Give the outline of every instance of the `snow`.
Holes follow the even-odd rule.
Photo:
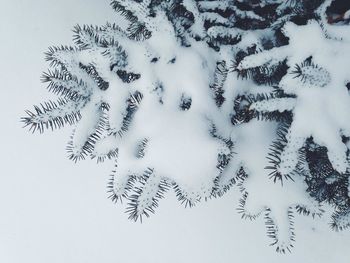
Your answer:
[[[289,68],[288,73],[284,76],[279,85],[284,91],[290,94],[295,94],[297,98],[295,103],[287,105],[284,98],[280,103],[279,111],[290,110],[292,106],[294,116],[292,125],[287,136],[288,143],[282,155],[280,172],[286,175],[291,173],[297,164],[299,150],[303,145],[306,139],[312,136],[315,142],[328,148],[328,156],[334,168],[343,174],[349,166],[346,156],[347,147],[341,140],[341,135],[349,134],[349,124],[347,114],[350,109],[350,98],[345,84],[349,81],[347,64],[349,59],[346,54],[350,53],[350,42],[346,39],[338,40],[324,38],[325,34],[317,22],[311,21],[307,26],[297,26],[291,23],[286,24],[283,30],[289,40],[289,45],[272,49],[246,57],[237,67],[243,69],[255,67],[266,64],[274,64],[286,58]],[[300,65],[302,71],[306,76],[311,75],[307,72],[313,71],[312,78],[303,79],[296,77],[293,73],[296,65]],[[263,111],[276,110],[258,103],[251,106],[255,108],[260,107]],[[308,65],[304,62],[312,56],[312,64]],[[277,107],[277,103],[272,107]]]
[[[345,12],[343,17],[345,18],[343,19],[350,19],[350,10],[349,10]]]
[[[240,194],[235,188],[226,196],[200,204],[194,209],[183,209],[171,194],[162,202],[155,216],[140,225],[128,221],[120,208],[111,203],[104,192],[108,174],[114,164],[110,162],[97,166],[93,161],[75,165],[64,158],[63,142],[69,137],[68,130],[60,130],[53,135],[48,133],[41,136],[31,136],[22,129],[19,120],[24,108],[48,95],[39,80],[41,71],[46,70],[42,53],[52,44],[71,42],[71,28],[76,22],[103,24],[106,20],[113,21],[117,15],[99,1],[38,1],[31,4],[13,0],[0,11],[0,29],[8,34],[3,43],[4,47],[0,52],[3,59],[0,65],[3,75],[3,87],[7,87],[1,102],[5,118],[4,141],[2,154],[3,166],[0,188],[0,206],[3,212],[0,218],[0,261],[12,263],[27,262],[133,262],[141,261],[146,263],[169,262],[256,262],[347,262],[350,255],[347,249],[347,242],[350,236],[347,232],[335,233],[328,228],[327,215],[321,219],[296,218],[297,238],[292,254],[280,255],[265,244],[271,242],[265,237],[264,220],[259,217],[256,222],[242,221],[235,210]],[[207,122],[199,117],[195,125],[188,125],[193,119],[190,114],[202,113],[201,103],[192,102],[193,111],[174,113],[170,108],[176,106],[170,102],[163,114],[152,119],[153,124],[143,128],[141,115],[136,129],[160,139],[154,141],[154,154],[147,152],[150,156],[147,164],[158,159],[160,154],[183,163],[195,163],[184,166],[182,172],[170,175],[180,182],[185,173],[209,172],[197,169],[204,163],[212,164],[216,160],[211,153],[222,149],[220,143],[207,137],[203,146]],[[242,145],[237,145],[242,159],[249,163],[251,177],[244,186],[255,202],[248,204],[250,210],[259,210],[262,205],[267,205],[271,210],[271,216],[276,221],[285,216],[289,207],[304,202],[302,182],[291,184],[291,194],[276,183],[269,193],[264,185],[272,183],[260,174],[267,161],[258,153],[265,151],[273,137],[272,126],[265,127],[262,123],[254,122],[234,131],[236,137],[251,133],[252,140],[236,140]],[[164,58],[154,70],[159,72],[170,71],[176,75],[168,61],[175,55],[178,63],[189,73],[182,83],[165,83],[169,87],[191,83],[198,83],[199,76],[193,75],[199,68],[203,70],[201,54],[191,53],[191,61],[197,61],[194,71],[186,66],[185,56],[170,47]],[[170,126],[165,127],[164,137],[153,135],[157,127],[167,125],[167,113],[174,114],[171,119],[180,129],[174,129]],[[195,149],[212,149],[200,152],[201,158],[185,160],[183,156],[172,156],[179,151],[191,153]],[[195,89],[186,89],[168,97],[179,99],[185,90],[193,99],[209,92],[197,94]],[[262,140],[266,142],[256,148],[254,160],[245,149]],[[179,167],[176,163],[158,164],[162,175],[169,171],[161,165]],[[187,134],[189,143],[168,140],[179,137]],[[231,83],[238,85],[243,83],[232,78]],[[172,152],[161,152],[165,148],[176,149]],[[145,100],[141,107],[152,107]],[[22,37],[29,40],[23,48]],[[92,103],[90,111],[95,110]],[[200,179],[197,175],[191,179]],[[117,121],[114,126],[120,126]]]
[[[278,183],[273,184],[269,178],[269,170],[264,168],[268,166],[268,160],[265,156],[270,146],[275,139],[274,136],[277,126],[266,122],[254,121],[241,125],[234,130],[237,143],[235,149],[237,152],[237,159],[241,160],[241,164],[249,176],[244,182],[242,191],[247,192],[244,208],[244,217],[258,217],[263,211],[267,211],[268,217],[271,218],[276,226],[276,232],[279,248],[288,250],[292,244],[290,237],[295,235],[291,233],[294,229],[292,225],[288,224],[294,218],[289,218],[289,214],[293,213],[293,210],[297,205],[305,207],[309,210],[319,214],[318,204],[310,198],[306,192],[307,187],[301,176],[297,177],[293,177],[293,181],[287,180],[283,185]],[[252,147],[255,151],[251,151]]]

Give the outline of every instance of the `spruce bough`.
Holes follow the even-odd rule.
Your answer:
[[[48,83],[48,90],[57,95],[57,101],[42,102],[21,119],[31,131],[40,133],[70,125],[74,127],[67,149],[70,159],[76,162],[89,157],[101,162],[107,159],[115,160],[115,164],[108,187],[111,199],[115,202],[126,199],[129,218],[136,221],[152,214],[167,191],[174,190],[179,201],[189,207],[200,201],[222,196],[235,185],[243,192],[237,209],[243,218],[254,219],[260,215],[264,217],[267,233],[278,252],[290,251],[295,239],[293,219],[296,213],[315,217],[323,214],[322,204],[327,203],[335,209],[331,219],[331,227],[339,231],[350,226],[349,174],[350,102],[349,92],[350,86],[349,58],[350,54],[350,6],[339,1],[325,0],[251,0],[247,1],[237,0],[208,1],[200,0],[113,0],[110,6],[128,21],[127,27],[122,28],[116,23],[108,23],[102,26],[78,25],[74,28],[74,46],[50,47],[45,56],[51,67],[42,77],[43,82]]]

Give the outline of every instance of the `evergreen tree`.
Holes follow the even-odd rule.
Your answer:
[[[22,120],[32,132],[58,129],[68,124],[75,127],[67,147],[70,159],[76,162],[90,156],[100,162],[109,159],[116,160],[108,187],[111,199],[115,202],[126,198],[129,218],[136,221],[154,212],[160,200],[168,190],[173,189],[182,204],[193,207],[199,201],[221,196],[236,184],[243,194],[237,209],[244,218],[253,219],[264,213],[267,230],[278,252],[285,252],[293,246],[295,236],[293,222],[295,212],[306,215],[321,216],[323,211],[321,205],[326,202],[335,207],[331,225],[336,231],[350,227],[350,202],[348,193],[350,124],[347,114],[350,110],[350,79],[348,70],[350,49],[350,6],[343,1],[321,0],[166,0],[112,0],[111,7],[128,21],[128,26],[123,28],[112,22],[103,26],[79,25],[74,28],[75,46],[50,47],[45,56],[51,67],[42,77],[43,82],[47,82],[49,90],[58,96],[57,101],[48,101],[34,107]]]

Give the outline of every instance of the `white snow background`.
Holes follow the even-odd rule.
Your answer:
[[[50,45],[72,44],[72,29],[75,24],[103,24],[107,21],[114,22],[117,17],[106,0],[0,0],[0,105],[1,109],[0,190],[0,263],[176,263],[224,263],[229,262],[252,263],[298,262],[303,263],[350,263],[350,231],[335,233],[328,228],[329,215],[314,220],[310,217],[297,216],[295,221],[296,233],[296,242],[291,254],[280,255],[267,245],[272,241],[267,236],[262,216],[255,221],[242,220],[236,210],[240,195],[237,188],[221,198],[201,203],[191,209],[180,206],[171,190],[160,203],[155,215],[139,224],[128,220],[123,208],[107,199],[107,179],[114,162],[96,165],[95,161],[86,161],[75,164],[66,158],[65,146],[71,131],[69,127],[53,132],[47,131],[42,135],[29,133],[20,122],[20,117],[24,115],[24,110],[48,98],[49,93],[40,81],[41,73],[46,70],[48,65],[44,60],[44,53]]]

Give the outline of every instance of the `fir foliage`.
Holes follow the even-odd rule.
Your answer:
[[[339,35],[334,26],[346,27],[350,20],[350,6],[339,0],[210,0],[112,0],[110,4],[117,14],[129,22],[124,29],[116,23],[107,23],[103,26],[76,25],[73,30],[74,46],[50,47],[45,55],[50,67],[42,76],[42,82],[46,83],[48,91],[57,96],[57,100],[45,102],[27,111],[21,122],[31,131],[41,133],[71,125],[74,130],[67,147],[68,157],[76,162],[89,157],[100,162],[109,159],[116,161],[108,186],[109,198],[114,202],[125,200],[129,220],[139,221],[153,214],[167,191],[172,189],[180,203],[189,208],[201,201],[222,196],[233,188],[239,188],[242,194],[237,210],[244,219],[253,220],[261,216],[265,219],[266,230],[277,252],[284,253],[291,250],[295,242],[294,216],[298,214],[315,217],[322,215],[321,204],[328,203],[334,210],[330,225],[335,231],[350,227],[349,167],[349,144],[350,130],[345,117],[316,123],[333,137],[329,141],[313,130],[300,134],[302,124],[313,119],[308,119],[308,110],[317,112],[320,116],[331,115],[331,98],[334,94],[345,111],[350,81],[340,70],[338,75],[326,61],[333,60],[341,67],[344,60],[341,54],[334,54],[332,46],[348,52],[350,40],[346,34]],[[325,50],[314,49],[300,38],[315,31]],[[260,200],[257,191],[267,191],[273,198]],[[315,101],[319,98],[330,104],[320,110]],[[303,196],[287,196],[305,187]],[[277,210],[279,198],[284,202]],[[167,122],[176,127],[170,129]]]

